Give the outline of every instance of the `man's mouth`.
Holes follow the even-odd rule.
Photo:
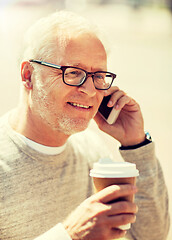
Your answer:
[[[72,105],[72,106],[81,108],[86,109],[88,109],[92,107],[88,105],[85,105],[77,103],[72,102],[68,102],[68,104]]]

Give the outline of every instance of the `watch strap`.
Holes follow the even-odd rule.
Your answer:
[[[150,132],[145,132],[145,140],[142,142],[138,144],[129,146],[122,146],[118,148],[121,150],[127,150],[136,149],[146,145],[152,142],[152,139],[150,134],[148,133]]]

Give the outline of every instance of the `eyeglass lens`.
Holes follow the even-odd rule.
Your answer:
[[[84,81],[86,77],[86,72],[83,71],[83,70],[75,68],[66,68],[64,74],[64,80],[66,84],[77,86],[81,85]],[[96,88],[101,89],[106,89],[110,86],[113,79],[113,77],[110,73],[104,72],[97,72],[93,74],[94,84]]]

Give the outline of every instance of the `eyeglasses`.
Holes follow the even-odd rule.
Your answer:
[[[99,90],[106,90],[110,88],[113,82],[116,77],[116,74],[109,72],[104,71],[88,72],[80,68],[71,66],[63,66],[57,65],[42,61],[30,59],[29,61],[49,67],[50,67],[62,70],[62,74],[63,82],[68,85],[71,86],[80,86],[84,84],[84,83],[90,75],[92,77],[95,88]]]

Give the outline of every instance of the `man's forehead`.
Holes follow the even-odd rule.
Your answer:
[[[61,65],[65,65],[79,67],[85,69],[89,68],[93,68],[96,70],[103,70],[106,68],[107,62],[107,57],[106,52],[103,45],[99,39],[98,38],[86,35],[84,37],[82,34],[82,37],[78,39],[78,38],[71,39],[66,47]]]

